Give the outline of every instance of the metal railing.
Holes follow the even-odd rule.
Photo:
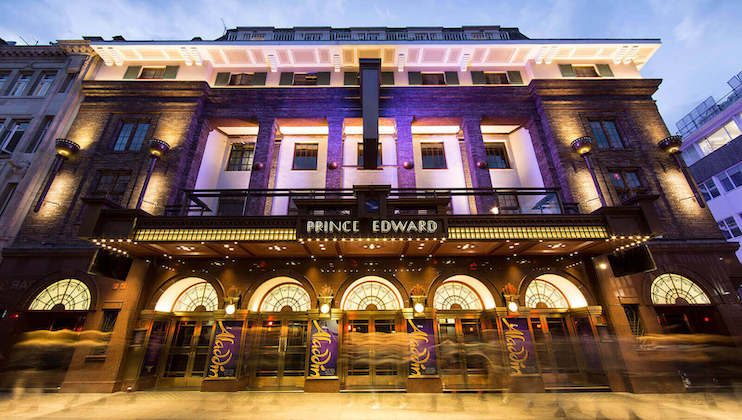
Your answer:
[[[299,29],[285,28],[264,29],[244,28],[230,29],[222,39],[229,41],[383,41],[482,41],[520,39],[524,37],[514,28],[484,27],[468,27],[464,28],[333,28],[303,28]]]
[[[553,188],[399,188],[381,190],[365,196],[374,198],[362,204],[370,211],[380,211],[372,206],[386,206],[386,214],[450,215],[455,214],[463,215],[484,214],[492,215],[525,214],[571,214],[578,213],[576,205],[563,202],[559,188]],[[166,207],[164,214],[182,216],[250,216],[303,214],[312,215],[352,215],[357,213],[359,192],[351,188],[328,189],[296,188],[292,189],[230,189],[184,190],[179,204]]]
[[[734,104],[742,98],[742,79],[735,75],[728,83],[733,89],[717,100],[710,96],[676,123],[677,134],[686,136],[692,133],[701,127],[707,122],[720,113]]]

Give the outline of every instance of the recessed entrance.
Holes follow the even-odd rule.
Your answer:
[[[189,320],[180,320],[175,323],[171,344],[167,357],[163,376],[157,386],[172,387],[198,387],[205,376],[209,354],[209,347],[211,342],[214,326],[214,322],[210,320],[205,321]]]
[[[407,350],[406,335],[402,333],[402,321],[393,314],[365,314],[363,315],[353,315],[347,320],[344,334],[343,347],[343,359],[345,363],[343,388],[347,390],[401,390],[405,387],[404,383],[405,369],[403,356]]]

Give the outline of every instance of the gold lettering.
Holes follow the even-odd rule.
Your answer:
[[[426,345],[429,341],[428,334],[422,331],[414,324],[413,320],[408,320],[409,325],[412,327],[412,331],[408,334],[411,358],[410,367],[410,376],[422,376],[423,372],[426,368],[426,364],[430,358],[430,354]]]
[[[317,320],[312,321],[313,326],[317,331],[313,333],[311,341],[310,354],[310,377],[319,377],[321,372],[325,372],[327,364],[333,356],[329,345],[332,341],[332,338],[329,332],[323,330],[319,325]],[[322,349],[323,343],[327,343],[327,347],[324,352]]]
[[[225,343],[234,344],[235,336],[225,328],[221,320],[216,323],[220,332],[216,336],[212,351],[211,364],[209,368],[209,377],[218,377],[220,372],[224,372],[224,366],[231,361],[233,354],[231,350],[224,351]]]
[[[515,324],[510,324],[507,320],[503,318],[503,323],[507,328],[504,332],[505,343],[508,354],[511,372],[512,375],[522,375],[526,366],[526,362],[529,356],[528,350],[526,346],[526,342],[525,333],[515,328]]]

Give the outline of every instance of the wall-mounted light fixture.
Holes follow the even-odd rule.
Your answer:
[[[51,186],[57,174],[61,168],[65,160],[74,155],[80,150],[80,146],[76,143],[66,139],[61,138],[56,139],[55,146],[56,154],[40,196],[38,199],[34,208],[34,212],[38,212],[40,209]]]
[[[159,139],[152,139],[149,144],[150,163],[136,206],[137,209],[141,208],[142,203],[153,171],[157,160],[163,156],[170,148],[169,144]]]
[[[704,208],[706,204],[701,194],[695,181],[690,174],[686,165],[680,156],[680,148],[682,144],[682,136],[676,135],[674,136],[670,136],[663,139],[658,142],[658,147],[665,152],[669,153],[674,159],[676,163],[680,168],[693,193],[696,200],[700,207]]]
[[[592,148],[592,139],[588,136],[584,136],[574,140],[571,144],[572,150],[582,156],[590,173],[593,182],[596,189],[601,206],[606,206],[606,202],[592,165],[590,155]]]

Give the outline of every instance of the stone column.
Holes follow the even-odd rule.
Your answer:
[[[395,118],[397,135],[396,142],[397,170],[398,188],[415,188],[416,184],[415,177],[415,172],[416,168],[406,169],[403,166],[404,162],[414,163],[414,147],[412,139],[411,126],[413,117],[409,116],[401,116]]]
[[[258,119],[259,127],[256,143],[253,162],[254,162],[250,178],[249,189],[264,189],[269,187],[272,160],[274,151],[274,139],[276,131],[276,118],[271,117]],[[249,197],[247,205],[246,215],[264,215],[266,197]],[[262,168],[257,170],[256,165],[262,164]]]
[[[464,118],[462,123],[468,168],[464,169],[469,171],[471,182],[473,188],[492,188],[492,183],[489,170],[486,166],[483,168],[478,167],[478,162],[487,162],[486,152],[481,129],[481,118]],[[492,196],[475,196],[476,210],[476,214],[482,214],[487,213],[496,204]]]
[[[327,159],[328,167],[326,173],[326,188],[342,188],[343,184],[343,170],[342,166],[343,162],[343,125],[344,119],[337,117],[327,117],[328,129],[328,136]],[[334,162],[338,164],[337,168],[333,169],[329,166]]]

